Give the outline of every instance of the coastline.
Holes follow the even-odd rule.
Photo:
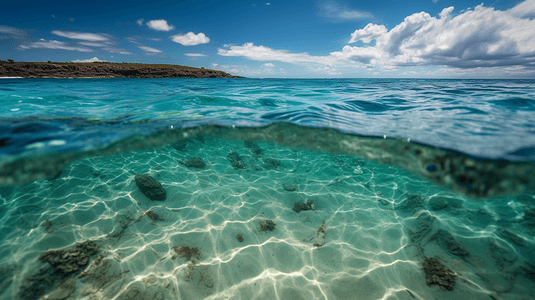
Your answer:
[[[176,65],[152,64],[124,63],[113,63],[105,62],[83,63],[55,62],[12,62],[0,61],[0,77],[23,78],[244,78],[239,76],[234,76],[225,72],[216,70]]]

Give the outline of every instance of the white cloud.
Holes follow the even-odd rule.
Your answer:
[[[146,46],[136,46],[139,48],[147,52],[147,54],[154,54],[161,53],[162,51],[157,49]]]
[[[83,32],[72,32],[55,30],[51,32],[53,34],[71,39],[75,39],[89,41],[95,42],[104,41],[109,41],[111,37],[110,35],[104,34],[85,33]]]
[[[0,33],[4,33],[12,35],[16,37],[25,36],[26,34],[26,32],[20,29],[8,26],[4,26],[0,25]]]
[[[184,55],[192,57],[202,57],[207,55],[196,53],[185,53]]]
[[[190,46],[207,43],[211,40],[207,37],[206,37],[204,33],[195,34],[192,32],[188,32],[187,34],[183,35],[176,35],[172,36],[172,40],[177,43],[181,44],[185,46]]]
[[[86,46],[97,47],[105,47],[111,45],[108,43],[90,42],[78,42],[78,44]]]
[[[264,68],[254,69],[248,66],[238,65],[229,65],[213,63],[211,68],[215,70],[220,70],[228,73],[233,75],[246,76],[261,77],[259,78],[266,77],[272,77],[277,76],[279,77],[285,74],[284,70],[276,70]]]
[[[384,35],[388,31],[384,25],[377,25],[370,23],[364,28],[359,30],[357,30],[351,34],[351,38],[349,42],[349,43],[353,43],[359,40],[361,40],[365,43],[369,43],[373,40],[380,36]]]
[[[529,18],[535,13],[535,0],[527,0],[509,10],[503,11],[481,5],[461,13],[456,16],[451,16],[454,7],[449,7],[442,10],[438,17],[433,17],[424,12],[416,13],[407,17],[399,24],[389,31],[383,25],[368,24],[365,28],[355,31],[351,36],[350,42],[361,41],[368,44],[373,38],[376,42],[374,47],[344,47],[343,51],[330,53],[333,57],[375,65],[390,65],[399,66],[422,65],[434,65],[447,66],[455,68],[469,68],[522,65],[534,69],[535,56],[535,20]]]
[[[263,61],[278,61],[292,63],[309,62],[325,64],[330,64],[335,61],[330,57],[312,56],[307,53],[294,53],[284,50],[276,50],[263,46],[256,46],[252,43],[246,43],[241,46],[224,45],[230,49],[218,49],[218,54],[224,56],[230,56],[245,57],[252,60]]]
[[[372,17],[370,13],[363,11],[352,9],[333,0],[327,0],[319,3],[319,14],[324,17],[333,21],[337,21],[341,22],[358,20],[363,19],[368,19]]]
[[[149,21],[146,23],[148,27],[154,30],[161,31],[169,31],[175,28],[174,27],[174,26],[168,24],[166,20],[162,19],[160,20],[153,20]]]
[[[144,19],[142,18],[139,19],[135,22],[140,26],[142,26],[144,21]]]
[[[40,41],[33,42],[29,44],[21,45],[20,44],[19,49],[23,50],[36,49],[44,49],[65,50],[70,51],[89,52],[93,52],[95,51],[91,49],[86,47],[79,47],[71,46],[67,43],[54,40],[50,40],[50,41],[43,39],[38,40]]]
[[[101,62],[106,62],[105,60],[101,60],[96,57],[93,57],[93,58],[82,60],[77,60],[71,61],[77,63],[81,63],[96,62],[94,61]]]
[[[275,66],[271,63],[266,63],[262,66],[267,67],[273,67]]]

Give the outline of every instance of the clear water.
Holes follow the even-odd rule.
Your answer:
[[[535,176],[535,80],[361,80],[145,79],[67,80],[0,79],[0,87],[0,287],[0,299],[10,299],[201,299],[533,299],[535,288]],[[67,249],[89,240],[100,246],[84,263],[79,250],[61,253],[60,258],[79,269],[66,273],[40,258],[45,251]],[[452,291],[436,284],[427,285],[422,264],[433,257],[457,274]],[[165,201],[152,201],[136,186],[135,174],[149,174],[167,191]],[[205,161],[203,169],[187,165],[193,156]],[[261,230],[267,219],[275,222],[274,230]],[[295,204],[304,206],[310,200],[308,210],[294,211]],[[321,242],[321,222],[327,227]]]

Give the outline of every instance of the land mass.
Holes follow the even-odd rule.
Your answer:
[[[239,76],[234,76],[222,71],[177,65],[157,64],[121,63],[100,62],[84,63],[56,62],[24,62],[0,61],[0,77],[46,78],[239,78]]]

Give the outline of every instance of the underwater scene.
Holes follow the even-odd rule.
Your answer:
[[[442,80],[352,79],[292,80],[274,79],[0,79],[0,299],[83,299],[87,300],[144,299],[535,299],[535,85],[533,80]]]

